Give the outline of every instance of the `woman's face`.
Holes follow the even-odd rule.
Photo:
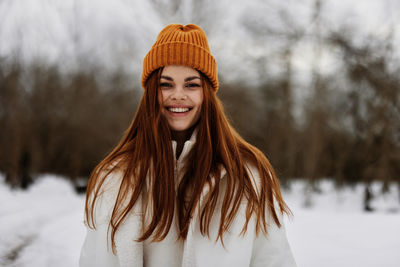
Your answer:
[[[163,68],[160,80],[160,88],[159,101],[161,105],[162,114],[165,116],[171,129],[175,131],[185,131],[195,124],[199,120],[203,98],[203,88],[200,73],[196,70],[189,67],[177,65],[170,65]]]

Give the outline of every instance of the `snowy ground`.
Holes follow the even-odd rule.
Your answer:
[[[304,209],[304,184],[295,183],[291,192],[284,195],[295,216],[286,223],[288,237],[294,254],[299,267],[315,267],[319,266],[328,267],[346,266],[353,267],[359,266],[368,267],[400,267],[400,199],[398,190],[395,186],[391,187],[390,193],[375,198],[371,206],[377,210],[371,213],[362,212],[362,199],[364,187],[360,185],[353,189],[347,188],[338,192],[334,190],[332,183],[326,181],[320,186],[324,194],[313,195],[312,199],[313,207],[308,209]],[[372,192],[377,196],[380,189],[380,185],[374,184]]]
[[[393,186],[390,193],[375,199],[372,204],[377,210],[372,213],[362,213],[362,186],[358,186],[353,189],[346,188],[337,193],[330,182],[326,181],[321,184],[322,194],[314,194],[311,199],[312,206],[307,209],[303,207],[305,202],[304,193],[304,185],[300,182],[294,182],[291,191],[285,192],[285,198],[292,209],[294,217],[286,221],[287,232],[291,246],[299,267],[361,266],[365,267],[380,266],[391,267],[400,266],[400,203],[397,189]],[[66,267],[77,266],[80,250],[85,234],[85,230],[83,226],[83,212],[84,198],[75,194],[71,185],[64,180],[54,176],[49,175],[41,177],[27,192],[17,191],[10,191],[4,184],[0,175],[0,256],[0,266],[21,267]],[[379,185],[374,185],[373,191],[379,191]]]

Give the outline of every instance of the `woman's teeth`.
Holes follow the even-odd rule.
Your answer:
[[[177,113],[181,113],[189,111],[189,108],[175,108],[172,107],[168,108],[169,111]]]

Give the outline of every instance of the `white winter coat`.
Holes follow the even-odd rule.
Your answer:
[[[246,266],[259,267],[292,267],[296,265],[289,246],[283,224],[279,229],[271,217],[267,216],[269,225],[267,237],[261,232],[256,237],[254,220],[250,221],[245,235],[239,235],[245,223],[245,211],[246,205],[242,205],[231,227],[229,232],[224,233],[224,248],[219,241],[215,243],[219,225],[218,211],[213,217],[210,226],[210,238],[200,235],[198,216],[194,216],[190,224],[188,234],[183,246],[182,267],[242,267]],[[144,266],[143,257],[143,243],[134,241],[142,234],[142,199],[138,200],[130,214],[119,228],[115,235],[116,255],[112,254],[110,236],[107,230],[111,214],[119,188],[120,174],[116,173],[106,178],[106,183],[103,194],[98,198],[95,210],[96,230],[87,228],[87,234],[81,252],[80,267],[140,267]],[[182,152],[176,163],[178,173],[195,141],[195,133],[190,140],[186,141]],[[208,192],[209,188],[205,187],[202,193],[203,198]],[[257,181],[257,171],[249,169]],[[173,149],[176,150],[176,142],[173,140]],[[223,181],[221,181],[221,186],[223,190]],[[225,171],[221,174],[222,180]]]

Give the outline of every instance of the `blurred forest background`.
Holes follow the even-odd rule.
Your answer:
[[[103,1],[64,1],[70,4],[53,3],[34,8],[25,0],[26,6],[18,6],[15,1],[0,1],[0,168],[10,186],[26,188],[41,173],[55,173],[67,177],[77,185],[88,177],[95,165],[116,145],[131,121],[142,93],[139,81],[142,60],[159,32],[166,24],[174,22],[199,24],[207,33],[212,51],[218,61],[221,84],[219,93],[233,124],[248,141],[263,150],[276,169],[282,184],[289,187],[292,178],[307,180],[311,190],[318,190],[318,180],[326,178],[333,179],[338,187],[363,181],[367,186],[373,181],[381,181],[383,193],[391,182],[397,183],[400,191],[400,77],[399,24],[384,18],[370,31],[364,30],[369,26],[351,13],[332,15],[334,1],[312,0],[304,1],[242,1],[180,0],[152,0],[108,5]],[[382,4],[389,13],[394,6]],[[28,11],[18,13],[16,9]]]

